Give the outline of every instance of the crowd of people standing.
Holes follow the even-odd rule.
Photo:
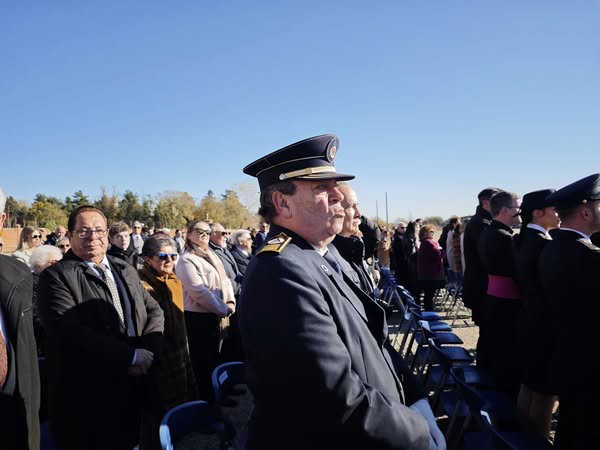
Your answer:
[[[360,213],[357,194],[347,182],[354,176],[337,173],[332,163],[339,144],[335,135],[323,135],[295,143],[245,167],[245,173],[257,177],[261,190],[261,214],[265,220],[255,236],[248,229],[232,233],[220,224],[195,219],[172,237],[169,230],[146,231],[140,223],[108,222],[102,210],[82,205],[71,213],[66,227],[57,227],[44,244],[41,230],[25,226],[13,256],[0,256],[0,413],[8,419],[0,424],[5,448],[39,448],[41,400],[50,423],[56,448],[159,449],[158,424],[170,407],[195,399],[214,400],[210,377],[215,366],[226,361],[245,361],[255,404],[249,426],[248,448],[323,448],[343,444],[370,447],[378,442],[386,448],[447,448],[423,389],[388,339],[385,312],[378,306],[377,267],[390,265],[397,278],[429,310],[434,311],[436,290],[453,285],[480,329],[475,358],[518,409],[523,428],[548,438],[557,402],[561,403],[554,446],[565,449],[593,448],[600,438],[596,425],[598,396],[588,388],[595,374],[573,370],[573,361],[584,361],[594,334],[569,317],[580,302],[593,317],[596,290],[592,280],[600,267],[600,174],[595,174],[558,189],[543,189],[520,195],[494,187],[480,191],[476,212],[465,225],[458,216],[450,219],[437,240],[437,227],[419,220],[398,223],[394,232],[379,228]],[[39,358],[44,359],[44,380],[40,383]],[[0,190],[0,211],[7,200]],[[0,212],[0,228],[6,216]]]

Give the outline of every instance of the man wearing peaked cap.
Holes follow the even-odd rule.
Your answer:
[[[249,426],[247,449],[314,449],[348,448],[383,449],[429,449],[432,441],[426,415],[406,406],[417,402],[424,394],[408,386],[395,370],[386,346],[387,330],[384,311],[365,293],[348,285],[340,265],[341,256],[330,243],[341,230],[344,219],[343,198],[336,181],[352,179],[352,175],[339,174],[332,163],[340,146],[334,135],[322,135],[298,142],[259,159],[245,168],[244,172],[258,178],[261,191],[260,215],[272,225],[265,244],[250,263],[243,282],[240,315],[242,337],[247,359],[247,373],[255,404]],[[446,448],[442,437],[437,447],[434,442],[433,448]]]
[[[549,325],[551,319],[550,308],[542,292],[538,270],[538,264],[541,252],[547,243],[551,241],[549,230],[558,228],[560,221],[553,205],[548,199],[549,194],[555,193],[555,189],[544,189],[528,193],[523,196],[520,212],[522,223],[521,231],[514,239],[514,255],[519,286],[523,303],[517,326],[518,339],[520,343],[521,363],[521,384],[518,399],[518,407],[521,413],[524,428],[548,438],[552,421],[552,414],[556,400],[556,389],[551,380],[552,371],[550,365],[553,348],[551,344],[552,334]]]
[[[600,249],[590,242],[590,235],[600,230],[600,174],[593,174],[560,189],[549,196],[547,200],[555,205],[561,221],[561,228],[545,246],[541,254],[538,266],[543,294],[550,307],[552,322],[553,365],[551,372],[555,375],[556,391],[560,400],[560,413],[554,446],[561,449],[584,449],[597,448],[600,444],[599,412],[600,392],[596,388],[597,374],[592,370],[581,369],[581,361],[590,361],[590,352],[597,340],[597,333],[593,327],[585,326],[574,315],[583,312],[586,317],[597,317],[600,313],[600,292],[597,281],[600,270]]]

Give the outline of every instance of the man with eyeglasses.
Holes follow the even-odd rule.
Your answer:
[[[385,344],[387,340],[387,327],[384,311],[364,292],[347,284],[339,264],[341,257],[331,242],[342,229],[344,219],[343,196],[336,181],[354,179],[352,175],[337,173],[333,164],[339,145],[335,135],[322,135],[297,142],[257,160],[244,168],[244,173],[257,177],[261,192],[259,214],[272,225],[265,244],[252,259],[245,274],[240,307],[240,321],[250,387],[254,395],[255,404],[249,426],[247,449],[329,449],[333,448],[388,449],[445,449],[445,443],[433,441],[426,417],[408,406],[417,400],[397,374]]]
[[[62,260],[47,269],[41,274],[39,284],[39,306],[43,325],[46,331],[49,375],[49,415],[57,449],[132,449],[139,441],[139,427],[140,411],[146,391],[144,377],[152,363],[154,354],[161,346],[164,319],[162,309],[143,287],[135,269],[122,260],[106,255],[108,244],[107,219],[101,211],[91,206],[82,206],[72,212],[68,221],[68,234],[71,239],[71,247]]]
[[[33,327],[33,313],[32,302],[33,282],[31,272],[27,266],[15,258],[5,255],[0,255],[0,448],[4,450],[39,449],[40,445],[39,411],[40,405],[40,383],[38,367],[37,352]],[[6,196],[0,188],[0,231],[7,216],[5,212]]]
[[[488,278],[487,293],[483,308],[483,315],[480,324],[480,333],[477,348],[477,365],[489,370],[495,378],[498,388],[516,400],[520,385],[520,366],[517,358],[519,346],[517,335],[517,326],[519,313],[522,305],[520,290],[513,250],[513,228],[521,223],[520,211],[521,199],[516,193],[501,191],[492,196],[489,203],[492,220],[489,226],[482,231],[479,241],[479,255]]]

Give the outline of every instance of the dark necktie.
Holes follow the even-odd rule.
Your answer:
[[[8,371],[8,356],[6,342],[2,333],[0,331],[0,388],[2,388],[6,379]]]
[[[323,255],[324,258],[335,271],[341,276],[342,276],[342,271],[335,257],[328,251]]]
[[[102,279],[106,284],[109,288],[114,306],[122,322],[125,323],[124,318],[124,314],[119,295],[117,287],[115,282],[112,278],[107,275],[106,271],[110,269],[103,264],[95,265],[96,269],[100,272]]]

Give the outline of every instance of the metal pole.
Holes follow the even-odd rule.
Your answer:
[[[387,192],[385,192],[385,201],[386,219],[386,230],[389,226],[388,209],[388,201]]]

